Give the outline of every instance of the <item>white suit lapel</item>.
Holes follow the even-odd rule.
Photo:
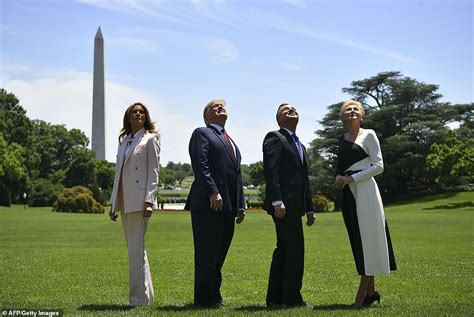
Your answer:
[[[128,136],[125,136],[121,143],[120,143],[118,151],[117,166],[121,168],[125,159],[125,151],[126,145],[128,138]]]
[[[128,161],[129,159],[132,155],[136,146],[139,144],[145,133],[145,130],[143,129],[135,134],[134,139],[133,137],[132,142],[130,148],[124,160],[124,166]],[[131,138],[131,136],[127,136],[127,142],[129,142]],[[124,150],[125,152],[125,147]]]

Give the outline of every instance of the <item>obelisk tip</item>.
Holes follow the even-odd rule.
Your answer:
[[[101,32],[101,27],[99,26],[95,36],[96,40],[98,38],[103,38],[102,31]]]

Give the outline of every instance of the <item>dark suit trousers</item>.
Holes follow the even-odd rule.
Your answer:
[[[195,274],[194,291],[194,304],[200,306],[210,306],[222,303],[222,297],[220,292],[220,288],[222,280],[221,269],[223,265],[233,237],[235,224],[234,225],[235,218],[233,212],[213,211],[192,212],[191,215],[194,243]]]
[[[280,219],[272,216],[275,224],[277,241],[277,246],[273,253],[272,261],[270,269],[268,289],[266,299],[267,304],[282,304],[290,306],[303,301],[300,291],[302,287],[302,283],[304,268],[304,238],[301,217],[300,213],[287,211],[284,218]]]

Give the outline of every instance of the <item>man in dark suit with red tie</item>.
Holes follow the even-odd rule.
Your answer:
[[[226,104],[223,99],[214,99],[208,103],[204,109],[203,115],[206,126],[195,129],[190,140],[189,147],[191,162],[195,179],[190,190],[185,209],[191,211],[191,217],[194,241],[195,261],[194,306],[210,308],[217,308],[223,304],[220,288],[222,280],[221,269],[223,265],[233,237],[235,222],[239,224],[244,220],[244,201],[242,181],[240,166],[241,157],[239,149],[224,129],[227,118]]]
[[[266,299],[267,307],[285,307],[306,306],[301,294],[302,282],[304,267],[304,238],[301,217],[306,214],[308,227],[312,225],[315,220],[313,209],[308,177],[308,165],[305,147],[301,143],[295,133],[299,118],[298,113],[293,105],[284,103],[279,106],[276,117],[281,130],[269,132],[266,136],[263,143],[263,156],[264,173],[266,184],[266,193],[263,208],[272,216],[276,230],[277,246],[273,253]]]

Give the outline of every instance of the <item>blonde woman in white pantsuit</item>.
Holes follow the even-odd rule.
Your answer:
[[[148,110],[144,104],[138,102],[128,106],[123,119],[123,127],[120,134],[114,182],[111,198],[112,207],[108,216],[115,222],[120,211],[123,228],[128,250],[129,264],[129,302],[130,306],[152,305],[154,294],[150,268],[145,247],[145,235],[149,219],[154,209],[158,209],[156,196],[158,188],[159,174],[160,139],[151,120]]]

